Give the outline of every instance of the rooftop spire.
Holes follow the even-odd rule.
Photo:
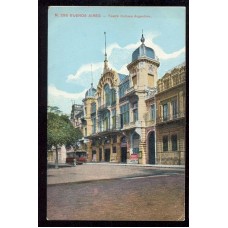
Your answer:
[[[104,32],[105,40],[105,60],[107,60],[106,45],[106,32]]]
[[[104,67],[104,74],[108,69],[108,63],[106,49],[106,32],[104,32],[105,40],[105,54]]]
[[[145,41],[145,39],[143,35],[143,29],[142,31],[142,36],[140,41],[141,41],[143,45]]]
[[[91,65],[91,87],[93,87],[93,80],[92,67],[92,63]]]

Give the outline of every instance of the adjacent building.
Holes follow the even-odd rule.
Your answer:
[[[88,161],[99,162],[108,162],[150,164],[160,164],[181,165],[185,164],[185,156],[186,150],[185,143],[186,121],[185,117],[186,93],[186,77],[185,64],[176,67],[167,73],[160,79],[158,79],[158,68],[160,64],[159,60],[156,56],[154,50],[144,44],[145,40],[143,34],[141,40],[141,44],[132,54],[132,60],[127,66],[129,73],[128,75],[121,74],[109,68],[106,52],[105,56],[103,72],[95,89],[92,83],[83,100],[83,105],[72,105],[71,120],[75,127],[79,127],[82,131],[84,136],[82,140],[85,149],[88,153]]]

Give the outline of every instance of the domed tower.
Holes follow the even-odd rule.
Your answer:
[[[136,86],[139,88],[143,88],[147,87],[151,88],[156,87],[157,79],[158,77],[157,70],[160,64],[159,60],[158,59],[155,54],[155,52],[152,48],[148,47],[144,44],[145,40],[145,39],[142,33],[142,36],[140,40],[141,41],[141,45],[132,53],[132,61],[127,67],[129,71],[130,75],[130,78],[131,86]]]
[[[84,114],[83,119],[83,132],[84,138],[92,133],[91,111],[92,112],[91,108],[91,104],[95,102],[95,98],[96,90],[93,86],[93,83],[91,83],[91,87],[87,90],[85,94],[85,98],[83,99],[84,107],[84,111],[83,109]]]

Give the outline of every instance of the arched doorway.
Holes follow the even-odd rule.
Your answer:
[[[148,139],[148,143],[149,159],[149,164],[155,164],[155,134],[153,130],[149,135]]]

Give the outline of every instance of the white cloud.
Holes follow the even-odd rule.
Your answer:
[[[124,74],[128,74],[128,71],[126,67],[131,61],[131,55],[134,50],[142,44],[139,40],[138,42],[129,44],[123,47],[122,47],[117,43],[113,43],[107,46],[107,55],[109,63],[109,67],[118,72]],[[185,52],[185,48],[181,48],[181,49],[171,53],[167,53],[158,45],[152,40],[160,34],[155,34],[148,32],[149,33],[144,33],[145,41],[146,46],[153,48],[156,54],[160,60],[165,60],[174,59],[181,55],[181,54]],[[88,87],[91,81],[91,63],[83,65],[77,70],[75,74],[70,74],[67,78],[67,82],[76,81],[80,85]],[[97,83],[103,70],[104,63],[103,62],[92,63],[93,79],[95,85]],[[104,54],[104,48],[103,51]]]
[[[78,104],[82,104],[82,99],[84,98],[86,91],[86,90],[83,91],[79,93],[69,93],[58,89],[53,85],[49,85],[48,88],[48,105],[53,106],[58,106],[63,113],[70,114],[71,108],[73,102]]]
[[[107,54],[107,58],[109,58],[111,56],[113,49],[118,48],[116,49],[121,49],[121,48],[117,43],[113,43],[113,44],[108,45],[106,50]],[[105,52],[103,49],[103,54]]]
[[[92,69],[93,73],[95,71],[101,71],[99,70],[103,68],[103,63],[101,62],[97,62],[99,63],[94,63],[88,64],[83,65],[79,68],[75,74],[72,74],[68,75],[67,80],[67,82],[73,81],[79,79],[81,76],[82,75],[86,73],[91,73],[91,64],[92,64]]]
[[[70,93],[57,89],[55,86],[51,85],[49,86],[48,87],[48,94],[53,96],[56,97],[63,97],[69,99],[80,99],[84,97],[86,90],[83,91],[79,93]]]
[[[113,69],[119,73],[120,73],[128,75],[129,73],[127,69],[127,65],[129,64],[124,64],[118,71],[117,69],[113,67],[112,69]]]
[[[170,59],[176,58],[182,54],[183,53],[185,53],[185,48],[181,48],[181,49],[171,53],[167,53],[158,45],[154,43],[153,38],[154,38],[156,37],[152,35],[154,34],[148,33],[147,35],[147,39],[145,39],[145,43],[147,47],[148,46],[154,49],[155,52],[159,59],[167,60]]]

